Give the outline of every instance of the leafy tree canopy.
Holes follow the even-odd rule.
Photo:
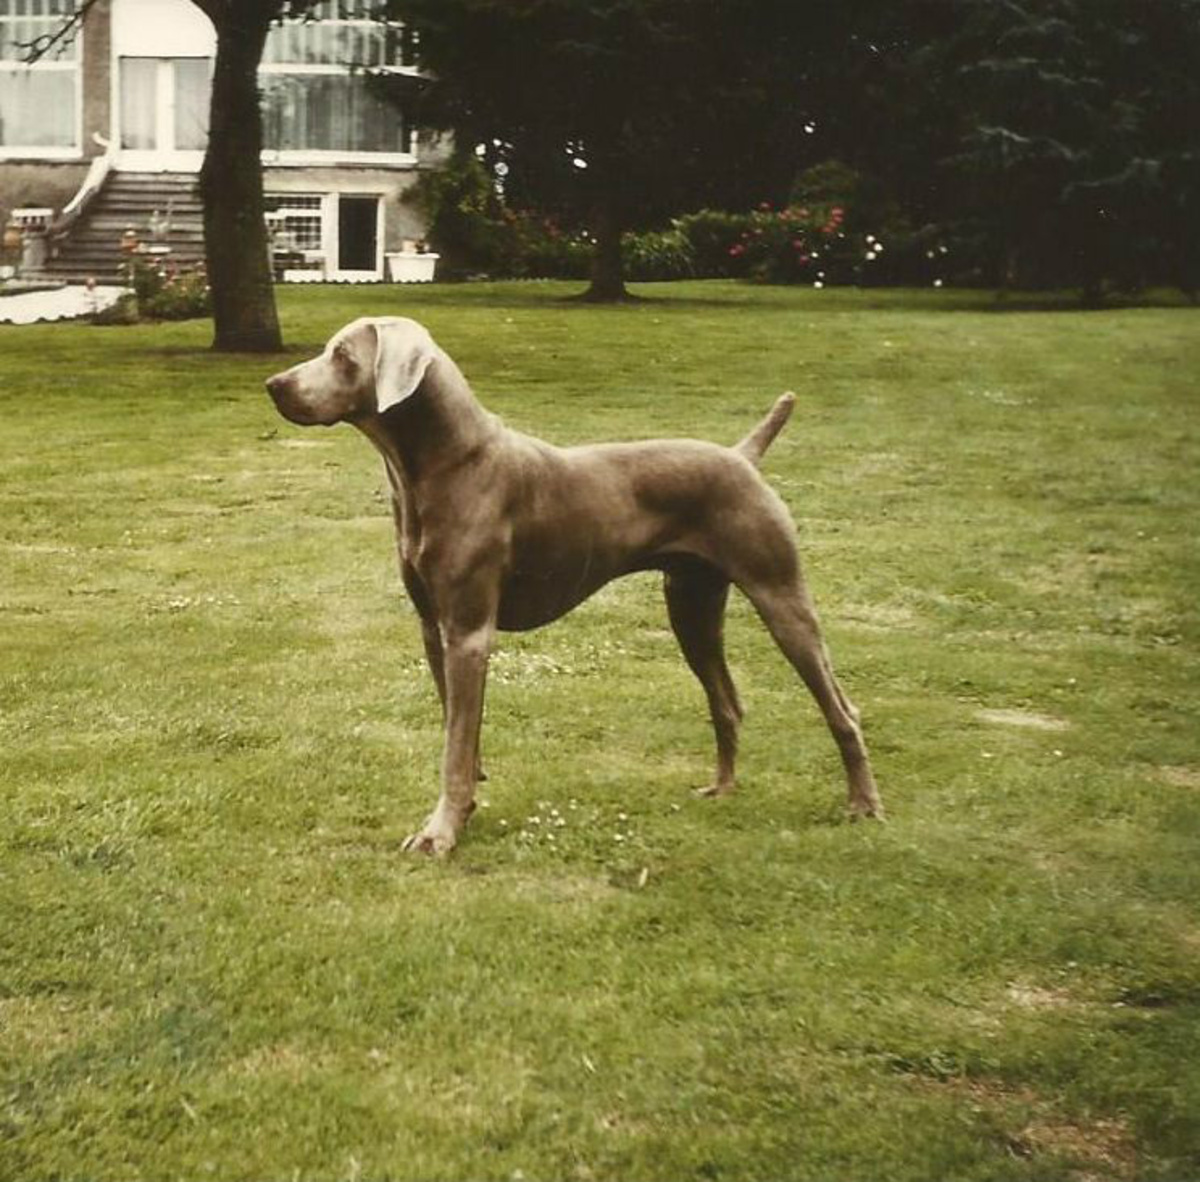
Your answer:
[[[800,15],[808,6],[774,4],[748,6],[727,0],[391,0],[387,15],[403,20],[418,36],[420,57],[430,75],[417,96],[406,94],[422,124],[453,131],[460,144],[479,145],[501,177],[511,204],[541,209],[590,228],[598,239],[598,261],[612,265],[619,230],[660,221],[668,214],[707,203],[745,205],[772,189],[785,192],[803,145],[805,66],[816,46]],[[592,280],[595,294],[620,295],[620,276],[597,273]]]

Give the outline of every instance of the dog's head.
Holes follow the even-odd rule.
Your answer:
[[[415,393],[439,351],[425,327],[412,320],[395,316],[357,319],[334,334],[321,354],[267,379],[266,387],[282,416],[299,425],[327,425],[379,415]]]

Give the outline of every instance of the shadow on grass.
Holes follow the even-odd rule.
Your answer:
[[[421,291],[421,304],[432,307],[446,302],[465,303],[482,308],[512,308],[524,305],[541,310],[624,312],[704,308],[742,312],[749,303],[756,309],[796,311],[798,294],[811,297],[801,303],[805,314],[838,313],[853,311],[1022,312],[1104,312],[1140,308],[1192,310],[1200,305],[1175,290],[1155,289],[1136,294],[1111,296],[1098,304],[1086,304],[1075,291],[1015,292],[972,288],[939,289],[904,287],[874,288],[847,286],[810,291],[793,285],[769,285],[749,281],[701,280],[633,283],[626,298],[612,303],[586,299],[586,288],[561,280],[528,280],[511,282],[473,281],[439,284]]]

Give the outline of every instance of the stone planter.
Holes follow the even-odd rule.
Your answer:
[[[385,254],[387,269],[387,276],[392,282],[405,283],[431,282],[434,277],[436,262],[440,256],[435,253],[397,252],[388,252]]]

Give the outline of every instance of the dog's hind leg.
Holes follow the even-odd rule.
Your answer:
[[[811,599],[797,571],[795,579],[757,587],[744,588],[774,639],[801,677],[816,700],[839,749],[847,777],[850,809],[855,817],[883,817],[883,808],[871,768],[856,709],[844,693],[834,674]]]
[[[738,733],[743,713],[724,655],[723,622],[730,581],[714,567],[698,561],[672,565],[666,572],[664,588],[670,622],[687,663],[704,689],[715,734],[717,753],[716,777],[711,785],[700,791],[701,795],[716,796],[728,794],[734,790]]]

